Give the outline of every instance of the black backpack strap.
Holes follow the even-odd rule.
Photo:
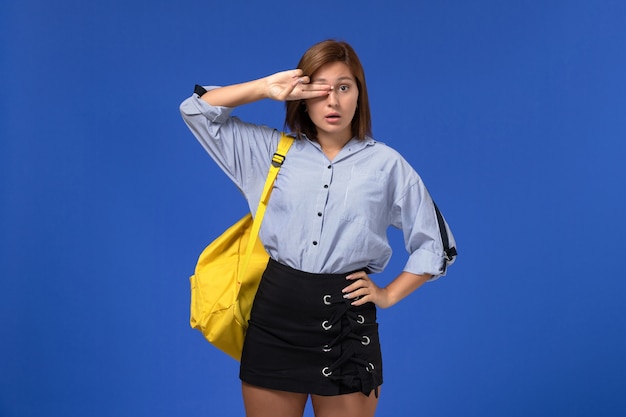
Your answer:
[[[208,91],[203,87],[200,85],[196,84],[194,89],[194,93],[198,95],[200,97]]]
[[[452,260],[457,254],[456,247],[449,248],[449,239],[444,220],[442,215],[436,204],[433,202],[437,218],[438,224],[443,246],[443,249],[447,259],[447,261],[444,261],[442,273],[446,271],[447,262]]]

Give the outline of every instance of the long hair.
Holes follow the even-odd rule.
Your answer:
[[[304,53],[297,67],[302,70],[305,75],[311,76],[326,63],[341,62],[347,65],[355,78],[359,92],[356,111],[351,124],[352,137],[362,140],[367,135],[371,135],[371,117],[367,89],[363,67],[355,51],[348,43],[331,39],[315,44]],[[317,139],[317,129],[306,111],[304,100],[286,101],[286,110],[285,125],[300,138],[302,133],[311,139]]]

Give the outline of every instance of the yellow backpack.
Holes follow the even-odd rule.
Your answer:
[[[261,224],[277,174],[294,139],[283,134],[272,160],[264,188],[254,219],[249,213],[229,228],[205,248],[199,257],[194,274],[190,278],[191,290],[190,323],[191,327],[200,330],[209,342],[235,359],[240,360],[246,330],[254,298],[269,258],[258,236]]]

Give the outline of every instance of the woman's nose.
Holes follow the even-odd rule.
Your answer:
[[[327,101],[330,106],[335,105],[338,103],[337,92],[334,88],[331,88],[331,90],[329,94],[328,95]]]

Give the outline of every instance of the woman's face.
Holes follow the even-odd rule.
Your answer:
[[[317,129],[318,140],[330,139],[346,141],[352,138],[351,124],[357,107],[359,93],[356,81],[348,66],[342,62],[334,62],[322,65],[311,77],[311,83],[330,85],[331,89],[328,96],[306,100],[306,105],[309,116]]]

